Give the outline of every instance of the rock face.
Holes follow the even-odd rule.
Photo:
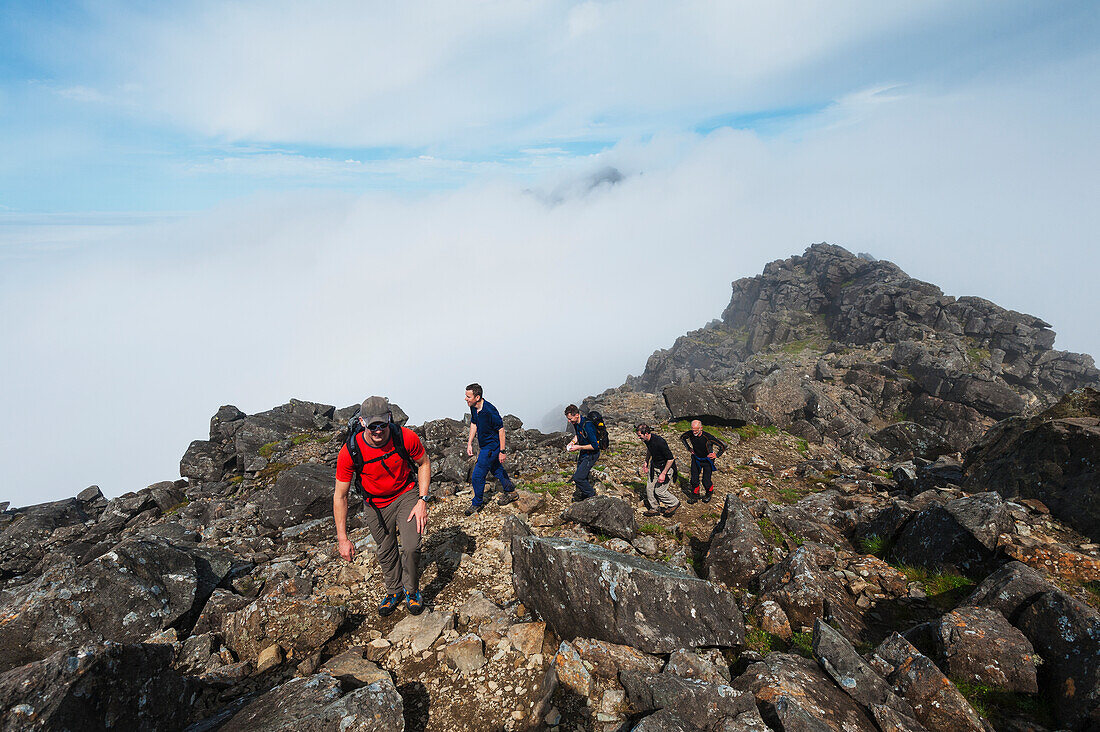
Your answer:
[[[171,667],[174,655],[168,646],[124,645],[109,643],[59,651],[41,660],[0,674],[0,727],[6,730],[119,729],[143,729],[182,730],[194,695],[187,681]]]
[[[958,690],[932,661],[899,635],[894,634],[875,649],[873,663],[894,687],[895,691],[912,707],[919,722],[930,730],[971,730],[981,732],[984,728],[980,717]]]
[[[311,597],[297,597],[278,594],[261,598],[241,610],[228,614],[225,623],[226,644],[243,660],[256,660],[263,649],[276,642],[287,651],[294,651],[299,657],[309,654],[334,635],[347,613],[341,608],[324,604]]]
[[[1057,517],[1095,541],[1100,541],[1100,391],[1085,387],[1066,395],[1055,405],[1036,417],[1011,419],[995,426],[968,452],[966,462],[967,486],[974,490],[994,490],[1009,499],[1039,499]]]
[[[622,499],[602,496],[596,496],[572,505],[562,515],[563,519],[580,523],[595,532],[629,541],[633,540],[637,534],[637,523],[634,509]]]
[[[824,724],[824,729],[841,730],[848,732],[875,732],[877,728],[855,701],[846,694],[813,661],[792,655],[773,653],[761,662],[750,665],[732,684],[734,689],[749,691],[754,695],[765,721],[774,728],[786,729],[781,717],[798,716],[797,710],[785,709],[790,700],[796,700],[800,708]]]
[[[300,524],[310,519],[331,517],[334,479],[333,471],[329,466],[306,464],[291,468],[279,474],[274,486],[264,491],[257,502],[261,523],[271,528],[283,528]],[[362,504],[361,495],[349,495],[349,511],[356,511]]]
[[[131,538],[87,565],[77,568],[58,566],[32,583],[16,589],[0,611],[6,620],[0,627],[0,669],[6,670],[63,648],[106,639],[129,642],[138,641],[157,631],[194,619],[216,584],[229,570],[229,565],[221,565],[221,576],[207,577],[213,570],[208,562],[184,550],[162,542]]]
[[[517,596],[526,606],[536,609],[561,638],[583,636],[628,645],[650,653],[667,653],[682,647],[740,647],[745,639],[742,615],[733,596],[704,581],[670,569],[667,565],[623,555],[576,540],[520,537],[513,539],[513,578]]]

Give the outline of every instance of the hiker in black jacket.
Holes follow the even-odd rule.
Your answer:
[[[682,433],[681,439],[691,456],[691,468],[690,477],[692,494],[699,497],[700,477],[705,491],[702,500],[706,503],[710,502],[713,491],[712,473],[715,468],[714,460],[724,452],[728,445],[704,430],[701,421],[694,419],[691,423],[691,429]]]

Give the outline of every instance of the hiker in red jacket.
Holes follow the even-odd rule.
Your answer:
[[[418,588],[418,568],[421,540],[427,518],[427,506],[430,484],[430,462],[420,438],[413,432],[394,423],[390,405],[384,397],[371,396],[362,403],[357,420],[349,427],[349,437],[338,454],[333,505],[339,552],[346,561],[354,559],[355,549],[346,532],[349,487],[354,479],[361,486],[364,500],[364,518],[377,546],[377,558],[383,573],[387,592],[378,609],[380,615],[389,616],[404,598],[411,614],[416,615],[423,611],[424,603]]]

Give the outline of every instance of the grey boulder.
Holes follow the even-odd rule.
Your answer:
[[[622,499],[602,496],[597,496],[572,504],[562,515],[562,519],[579,523],[594,532],[630,541],[636,537],[638,528],[634,509]]]
[[[539,613],[562,638],[588,637],[631,646],[649,653],[668,653],[683,647],[741,647],[744,640],[744,622],[734,596],[710,583],[641,557],[625,555],[573,539],[517,537],[513,539],[513,583],[519,600]]]

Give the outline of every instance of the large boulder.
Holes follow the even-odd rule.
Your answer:
[[[345,732],[401,732],[405,729],[402,698],[390,679],[383,677],[344,696],[339,679],[323,673],[307,677],[295,678],[274,688],[252,701],[234,715],[219,729],[224,732],[327,732],[334,730]]]
[[[186,725],[194,694],[185,679],[172,668],[173,654],[170,647],[153,645],[124,645],[108,642],[101,645],[92,645],[59,651],[46,658],[0,674],[0,728],[7,730],[147,729],[180,730]]]
[[[636,537],[638,528],[634,509],[624,500],[612,497],[597,496],[572,504],[562,515],[562,519],[579,523],[594,532],[631,541]]]
[[[194,555],[185,549],[155,540],[129,539],[83,567],[62,564],[53,567],[31,584],[18,588],[0,611],[5,621],[0,627],[0,671],[41,658],[60,649],[105,640],[134,643],[168,627],[190,628],[206,600],[220,580],[219,570],[229,571],[227,563]]]
[[[894,633],[875,649],[871,661],[876,670],[892,684],[895,692],[911,705],[918,721],[931,730],[968,730],[972,732],[984,732],[985,728],[981,718],[954,685],[931,660],[898,634]]]
[[[191,442],[181,459],[179,469],[181,476],[199,483],[219,481],[230,470],[236,465],[235,455],[223,448],[220,444],[206,440],[196,440]]]
[[[1000,612],[994,609],[979,607],[961,607],[944,614],[934,625],[934,637],[940,666],[950,677],[984,685],[1000,690],[1033,694],[1038,692],[1035,650],[1025,636],[1010,624]]]
[[[785,709],[788,700],[797,700],[800,707],[826,725],[825,729],[840,730],[847,732],[877,732],[877,728],[858,703],[841,690],[812,660],[784,653],[771,653],[761,662],[752,664],[731,685],[734,689],[752,692],[765,721],[775,729],[786,729],[782,718],[797,710]]]
[[[766,541],[758,524],[741,499],[730,493],[726,498],[721,517],[713,530],[704,564],[707,578],[712,581],[720,581],[735,587],[752,588],[759,574],[768,568],[772,550],[771,545]]]
[[[1040,682],[1044,694],[1053,700],[1055,715],[1060,722],[1071,727],[1100,727],[1100,612],[1058,591],[1043,593],[1021,610],[1016,622],[1043,660]]]
[[[634,556],[624,555],[577,540],[517,536],[512,540],[513,581],[518,599],[548,622],[560,638],[589,637],[626,645],[651,653],[668,653],[684,647],[741,647],[744,640],[744,622],[734,596],[710,583],[674,570],[668,566]]]
[[[334,635],[346,617],[346,611],[341,607],[324,604],[319,598],[289,594],[280,589],[275,593],[262,597],[242,609],[226,615],[224,624],[225,642],[242,660],[256,660],[263,649],[276,643],[295,657],[303,657],[318,649]]]
[[[674,421],[699,419],[707,424],[733,426],[740,426],[750,423],[770,425],[772,420],[757,407],[748,402],[736,388],[704,384],[687,384],[667,387],[663,392],[664,399]]]
[[[1045,412],[1031,419],[1015,418],[995,425],[966,455],[967,486],[975,490],[993,490],[1010,499],[1031,498],[1041,500],[1055,516],[1095,541],[1100,540],[1100,390],[1084,388],[1064,396],[1060,402]]]
[[[1046,592],[1055,591],[1054,585],[1036,569],[1017,561],[1013,561],[1004,565],[985,578],[963,602],[962,606],[972,606],[987,607],[997,610],[1011,622],[1015,622],[1019,612],[1031,600]]]
[[[300,524],[307,520],[331,516],[334,485],[334,473],[331,467],[315,464],[302,464],[281,472],[273,486],[261,492],[256,500],[261,523],[271,528],[283,528]],[[349,494],[349,512],[361,504],[361,497]]]
[[[930,506],[912,517],[899,534],[890,552],[890,559],[895,562],[932,568],[952,567],[969,576],[981,577],[996,564],[997,539],[1000,534],[1012,531],[1014,526],[1012,518],[1003,500],[997,493],[987,492],[953,500],[941,505]]]

